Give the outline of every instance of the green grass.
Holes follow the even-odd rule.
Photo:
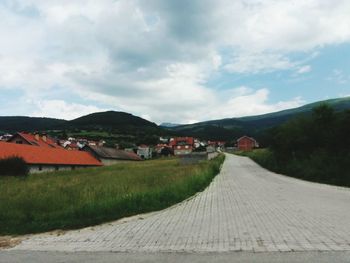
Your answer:
[[[248,157],[250,158],[263,167],[267,169],[271,170],[275,172],[281,172],[281,170],[272,151],[270,149],[264,148],[266,149],[255,149],[251,151],[236,151],[235,154]]]
[[[308,157],[303,159],[299,158],[292,158],[285,161],[278,160],[276,153],[269,149],[257,149],[252,151],[244,151],[236,152],[235,154],[249,157],[254,161],[263,167],[271,171],[293,177],[309,181],[340,186],[346,187],[350,187],[350,180],[349,165],[350,155],[344,157],[344,159],[340,159],[336,156],[330,155],[326,152],[318,151]]]
[[[187,198],[199,191],[205,189],[217,173],[224,159],[222,155],[213,160],[200,163],[195,165],[181,166],[178,159],[165,159],[143,162],[123,163],[107,167],[76,170],[33,175],[26,178],[0,177],[0,235],[11,235],[42,232],[57,229],[73,229],[93,225],[112,220],[141,213],[163,209]]]

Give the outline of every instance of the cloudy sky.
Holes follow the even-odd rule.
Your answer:
[[[212,119],[259,114],[294,107],[319,100],[350,95],[350,0],[142,0],[17,0],[0,0],[0,115],[18,115],[41,116],[71,119],[92,112],[107,110],[125,111],[158,122],[175,122],[186,123]]]

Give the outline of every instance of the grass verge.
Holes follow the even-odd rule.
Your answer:
[[[107,167],[76,170],[33,175],[23,178],[4,177],[0,179],[0,235],[12,235],[42,232],[57,229],[71,229],[89,226],[141,213],[159,210],[170,206],[181,201],[206,188],[219,171],[225,156],[221,155],[212,160],[193,165],[181,166],[178,159],[165,159],[142,162],[123,163]]]
[[[244,152],[236,152],[235,154],[249,157],[254,161],[263,167],[271,171],[293,177],[309,181],[340,186],[346,187],[350,187],[350,180],[349,165],[350,155],[342,158],[321,151],[315,152],[306,158],[293,158],[286,160],[278,157],[278,155],[269,149],[256,149],[256,150]]]

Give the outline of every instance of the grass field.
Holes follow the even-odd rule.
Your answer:
[[[195,165],[181,166],[178,159],[163,159],[143,162],[123,163],[107,167],[76,170],[33,175],[26,178],[0,177],[0,235],[11,235],[41,232],[57,229],[71,229],[98,224],[104,222],[140,213],[158,210],[165,208],[183,200],[204,189],[218,172],[224,159],[222,155],[213,160],[200,163]]]

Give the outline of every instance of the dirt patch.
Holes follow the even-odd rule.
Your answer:
[[[4,237],[0,237],[0,249],[6,249],[14,247],[18,245],[22,240],[20,238],[16,238],[9,236],[2,236]]]

